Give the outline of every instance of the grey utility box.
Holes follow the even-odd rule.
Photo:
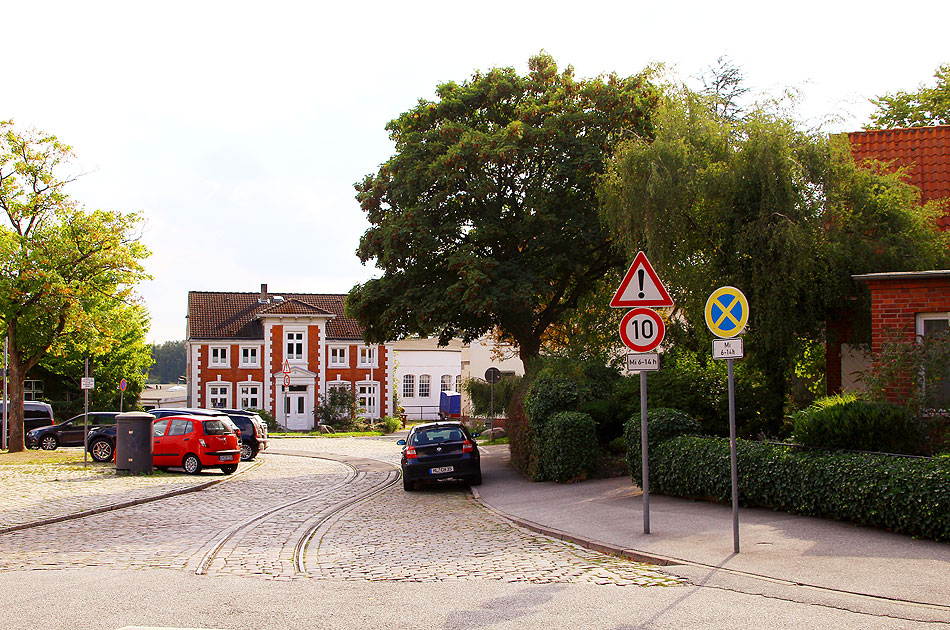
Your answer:
[[[152,424],[155,416],[144,412],[128,412],[120,414],[116,417],[116,470],[122,470],[134,473],[151,473],[153,469],[153,441]]]

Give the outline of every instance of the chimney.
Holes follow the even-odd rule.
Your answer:
[[[267,284],[263,282],[260,286],[261,299],[262,299],[266,300],[267,296]]]

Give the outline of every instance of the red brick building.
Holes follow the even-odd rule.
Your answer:
[[[308,430],[315,425],[314,409],[330,387],[341,387],[353,390],[365,417],[374,419],[395,414],[392,387],[392,348],[389,344],[365,345],[359,324],[343,315],[344,294],[270,294],[265,284],[258,293],[209,292],[191,291],[188,297],[187,364],[188,406],[211,408],[259,408],[271,412],[279,424],[293,430]]]
[[[950,269],[933,271],[881,273],[857,275],[855,279],[866,283],[871,291],[872,309],[871,334],[871,351],[876,354],[889,334],[897,334],[908,340],[947,328],[950,324]],[[853,156],[859,164],[868,160],[876,160],[907,169],[906,181],[920,188],[922,204],[932,200],[950,199],[950,126],[926,127],[869,131],[848,133]],[[836,322],[829,322],[826,361],[827,388],[829,393],[840,391],[842,386],[842,363],[841,342],[847,339],[851,324],[846,317]],[[906,391],[907,383],[900,383],[888,394],[896,402]],[[950,206],[947,213],[938,219],[937,224],[943,230],[950,229]]]

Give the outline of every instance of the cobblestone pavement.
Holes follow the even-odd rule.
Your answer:
[[[537,583],[575,582],[611,585],[677,585],[680,581],[653,568],[532,533],[481,507],[462,485],[440,484],[416,493],[405,493],[399,484],[386,486],[399,479],[390,466],[356,461],[359,457],[397,464],[400,452],[393,439],[274,439],[270,450],[259,457],[260,465],[208,489],[101,514],[0,535],[0,570],[96,566],[139,569],[159,567],[215,575],[256,575],[279,580],[323,578],[328,579],[386,581],[427,581],[488,580]],[[67,474],[39,472],[32,480],[13,480],[19,491],[8,504],[6,489],[0,502],[0,514],[16,514],[27,508],[22,489],[33,484],[49,496],[71,484],[101,501],[115,502],[115,497],[95,483],[121,483],[145,478],[119,477],[116,482],[81,469]],[[93,500],[73,496],[52,501],[59,509],[90,505]],[[155,490],[144,482],[135,488],[119,486],[119,494]],[[342,461],[330,461],[313,456],[332,457]]]

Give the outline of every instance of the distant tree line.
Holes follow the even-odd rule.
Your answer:
[[[148,383],[176,383],[180,377],[184,379],[186,372],[186,348],[184,339],[179,341],[170,341],[160,344],[153,344],[151,348],[153,363],[148,375]]]

